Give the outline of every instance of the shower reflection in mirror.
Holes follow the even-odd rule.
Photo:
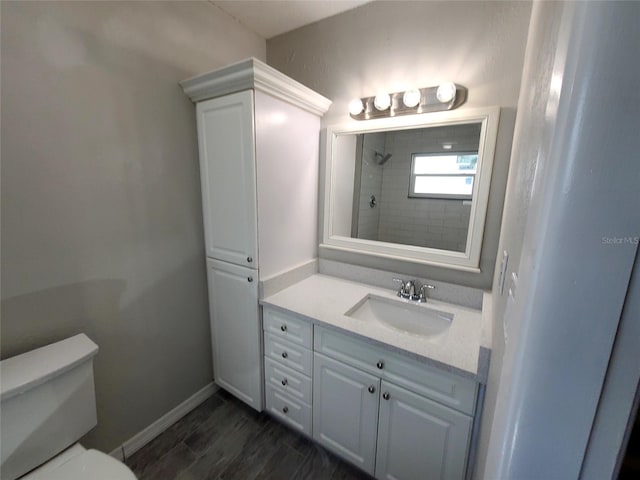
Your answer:
[[[352,213],[351,237],[356,238],[461,252],[466,248],[475,181],[482,123],[463,124],[403,130],[358,134],[356,141],[356,162],[354,176],[354,197]]]

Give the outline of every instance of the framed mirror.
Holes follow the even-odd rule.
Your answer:
[[[373,120],[330,126],[325,133],[325,179],[323,232],[321,247],[375,255],[463,270],[478,272],[499,118],[499,106]]]

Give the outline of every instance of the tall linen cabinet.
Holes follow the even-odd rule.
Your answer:
[[[320,118],[332,102],[256,59],[251,59],[183,81],[181,85],[196,107],[212,343],[214,382],[258,411],[263,409],[263,384],[261,314],[258,302],[260,286],[313,260],[317,251],[317,200]]]

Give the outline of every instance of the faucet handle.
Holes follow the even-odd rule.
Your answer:
[[[428,297],[427,296],[427,290],[432,290],[436,288],[434,285],[428,284],[424,284],[420,287],[419,292],[419,297],[417,301],[420,303],[424,303],[427,302]]]
[[[406,282],[403,280],[399,278],[393,278],[392,280],[400,284],[399,289],[397,293],[397,296],[401,296],[404,294],[406,286]]]

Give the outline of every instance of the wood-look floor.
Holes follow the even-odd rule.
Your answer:
[[[265,414],[258,414],[221,389],[205,402],[125,461],[140,480],[185,480],[318,479],[337,480],[370,479],[372,478],[344,462],[318,445],[294,432]]]

